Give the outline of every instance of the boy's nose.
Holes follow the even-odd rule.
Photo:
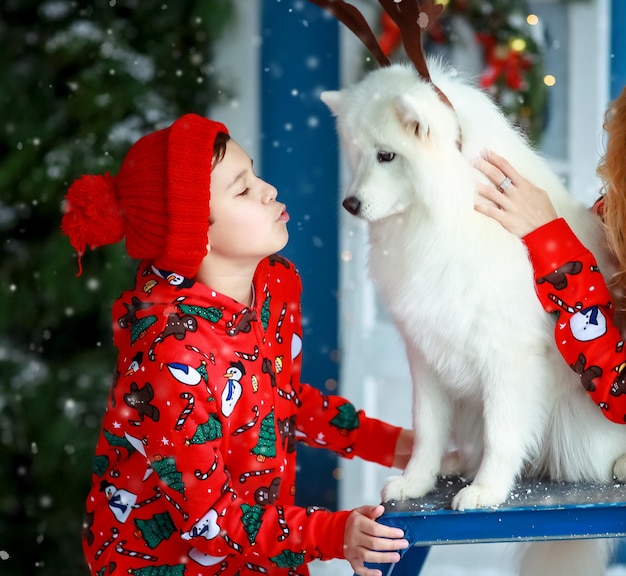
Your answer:
[[[274,201],[277,197],[278,192],[276,188],[268,183],[265,183],[266,187],[264,191],[264,200],[265,202],[269,202]]]

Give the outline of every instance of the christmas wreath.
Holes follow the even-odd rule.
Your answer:
[[[427,32],[424,49],[428,53],[448,53],[461,41],[467,42],[468,30],[481,60],[478,72],[478,84],[489,92],[512,122],[521,128],[533,142],[538,143],[546,123],[548,87],[545,82],[542,50],[545,37],[541,27],[533,18],[525,0],[441,0],[446,8]],[[397,27],[388,15],[382,11],[381,15],[379,45],[389,57],[401,46],[401,39]]]

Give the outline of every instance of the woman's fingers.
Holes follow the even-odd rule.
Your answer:
[[[514,184],[520,180],[521,176],[513,166],[504,158],[498,155],[494,152],[488,149],[483,155],[482,159],[488,164],[498,171],[498,178],[492,181],[497,187],[507,176]]]

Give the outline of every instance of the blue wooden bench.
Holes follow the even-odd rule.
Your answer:
[[[626,536],[626,484],[575,484],[532,481],[520,481],[506,502],[498,507],[460,512],[451,509],[452,497],[468,482],[460,478],[442,478],[433,492],[419,499],[385,502],[385,512],[379,521],[387,525],[402,528],[411,545],[403,554],[398,564],[369,564],[368,566],[380,569],[385,576],[414,576],[420,573],[432,545],[505,542],[608,537],[613,538]]]

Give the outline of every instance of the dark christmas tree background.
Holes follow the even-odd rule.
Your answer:
[[[0,573],[4,576],[32,574],[73,576],[87,574],[80,547],[84,496],[87,492],[97,434],[114,361],[109,314],[111,303],[127,286],[134,264],[123,256],[123,245],[87,253],[83,259],[84,273],[77,279],[77,258],[59,229],[63,198],[69,184],[83,173],[116,172],[128,146],[144,133],[166,125],[185,112],[207,114],[221,91],[211,65],[215,41],[235,19],[231,0],[148,0],[76,1],[4,0],[0,5],[0,75],[3,80],[0,95],[0,455]]]

